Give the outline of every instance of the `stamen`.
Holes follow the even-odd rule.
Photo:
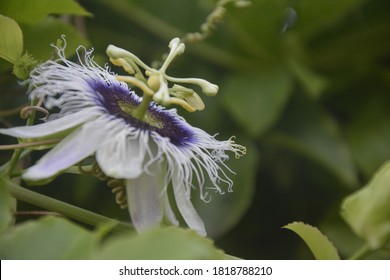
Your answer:
[[[183,53],[185,49],[185,45],[182,43],[181,43],[179,38],[175,38],[171,40],[169,44],[169,47],[171,50],[168,55],[161,68],[159,69],[160,73],[165,73],[166,71],[166,70],[175,57],[182,54]]]
[[[145,93],[149,95],[153,95],[154,93],[145,83],[134,77],[128,76],[116,76],[116,78],[120,81],[122,81],[131,85],[133,85],[139,88]]]
[[[207,95],[208,96],[215,96],[218,92],[219,88],[218,86],[207,81],[203,79],[197,78],[178,78],[167,76],[166,77],[167,79],[172,82],[179,83],[186,83],[195,84],[201,87],[203,93]]]
[[[133,61],[133,62],[141,67],[146,70],[152,70],[152,68],[151,68],[143,62],[135,55],[128,51],[121,48],[117,47],[113,45],[109,45],[107,48],[106,52],[109,57],[112,58],[117,59],[122,58],[126,60],[127,61]]]
[[[143,91],[143,102],[135,111],[139,111],[132,116],[142,120],[150,102],[154,101],[164,106],[173,105],[178,105],[190,112],[204,109],[204,103],[196,93],[192,89],[181,86],[181,90],[177,90],[178,85],[174,84],[172,88],[168,85],[168,81],[175,83],[190,83],[200,86],[203,92],[208,96],[214,96],[218,91],[218,86],[202,79],[190,78],[177,78],[171,77],[166,74],[167,69],[175,57],[182,54],[185,50],[185,46],[179,38],[175,38],[170,41],[169,45],[170,51],[159,69],[151,68],[144,63],[135,55],[123,49],[109,45],[106,52],[113,64],[123,67],[131,76],[117,76],[118,80],[123,81],[139,88]],[[145,70],[145,74],[148,78],[146,82],[144,74],[139,70],[138,65]],[[180,91],[184,93],[189,92],[192,96],[180,95]],[[147,98],[147,96],[152,96],[152,99]],[[170,97],[171,93],[175,97]]]

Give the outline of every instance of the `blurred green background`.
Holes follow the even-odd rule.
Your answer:
[[[303,221],[316,226],[329,237],[340,251],[341,256],[349,256],[363,242],[355,237],[339,215],[341,199],[363,186],[383,163],[390,158],[390,51],[390,2],[385,0],[252,0],[252,5],[245,8],[237,8],[228,4],[226,18],[205,42],[186,45],[186,52],[171,65],[168,73],[180,77],[201,77],[219,85],[219,94],[212,98],[205,97],[206,110],[190,114],[178,109],[190,124],[199,127],[223,140],[235,134],[237,142],[247,146],[248,154],[237,161],[232,154],[228,164],[236,174],[230,176],[234,181],[234,192],[223,195],[213,194],[211,203],[203,203],[195,193],[193,198],[211,236],[226,253],[246,259],[311,259],[310,252],[298,237],[282,227],[293,221]],[[73,16],[50,16],[36,23],[19,22],[24,33],[24,48],[36,58],[42,60],[48,59],[52,51],[50,46],[63,34],[67,36],[69,55],[80,44],[95,48],[95,60],[103,65],[108,61],[104,51],[109,43],[133,52],[147,63],[160,59],[171,39],[197,30],[217,2],[210,0],[79,0],[80,4],[94,16],[84,18]],[[128,213],[118,208],[109,189],[95,178],[65,174],[46,186],[33,186],[35,190],[110,217],[128,220]],[[9,69],[10,65],[2,60],[0,65],[1,111],[26,103],[25,89],[17,84]],[[1,117],[2,127],[24,123],[17,117]],[[390,252],[380,251],[373,258],[390,258]],[[1,163],[9,159],[11,152],[1,152]],[[13,139],[1,136],[1,144],[15,143]],[[29,160],[35,161],[44,152],[36,152]],[[20,209],[34,209],[29,205],[21,204]]]

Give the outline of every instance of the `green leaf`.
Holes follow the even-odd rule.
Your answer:
[[[238,224],[252,204],[254,196],[257,170],[259,160],[258,151],[255,145],[249,141],[243,141],[240,137],[237,142],[247,147],[247,154],[237,160],[232,156],[226,163],[235,174],[226,173],[233,180],[233,192],[226,192],[222,194],[211,192],[209,193],[211,200],[208,204],[199,198],[199,193],[195,191],[192,195],[192,200],[198,212],[205,224],[208,236],[216,238],[222,235]],[[206,182],[206,186],[212,183]]]
[[[14,65],[13,69],[13,73],[18,79],[22,80],[26,80],[29,76],[30,72],[36,67],[37,63],[37,62],[31,55],[26,52],[25,54],[20,57],[20,59],[18,59]]]
[[[386,93],[378,94],[373,93],[367,98],[365,94],[363,99],[358,103],[353,103],[351,107],[354,111],[346,131],[352,151],[358,165],[365,175],[369,178],[380,168],[380,166],[390,158],[390,128],[389,124],[390,114],[388,108],[390,104],[388,98],[383,98],[387,95]]]
[[[354,12],[368,0],[345,0],[341,1],[333,0],[319,0],[315,1],[309,0],[301,0],[299,1],[289,1],[292,8],[296,11],[298,18],[294,27],[298,32],[306,37],[317,36],[322,31],[341,21]]]
[[[133,260],[137,259],[150,260],[155,260],[166,259],[170,260],[205,259],[224,259],[225,255],[222,251],[213,246],[213,242],[209,239],[201,237],[195,232],[191,230],[186,230],[174,227],[169,227],[150,230],[142,234],[131,234],[127,236],[117,237],[107,241],[102,247],[101,251],[95,255],[95,259],[120,259]]]
[[[318,229],[310,225],[299,222],[293,222],[283,227],[291,230],[301,237],[305,242],[310,249],[314,256],[318,260],[339,260],[340,258],[336,249],[333,244],[329,241],[327,237],[322,234]]]
[[[6,185],[5,180],[1,175],[0,177],[0,233],[4,231],[11,223],[13,219],[13,213],[12,209],[14,208],[14,202]]]
[[[91,16],[91,14],[79,5],[76,1],[72,0],[61,0],[57,1],[47,0],[14,0],[10,1],[0,1],[0,10],[3,14],[12,18],[21,23],[32,24],[36,24],[50,14],[69,14],[85,16]]]
[[[296,59],[292,58],[288,60],[288,64],[291,70],[307,92],[311,96],[315,98],[319,97],[325,88],[326,84],[325,79],[317,74],[306,65]]]
[[[13,19],[0,15],[0,57],[14,64],[21,56],[23,51],[23,35],[21,30],[19,26]],[[13,1],[8,1],[11,2]],[[1,7],[0,10],[1,12]]]
[[[337,124],[325,110],[319,104],[304,96],[296,96],[288,106],[278,126],[268,139],[273,143],[292,150],[300,154],[321,165],[347,186],[352,187],[356,186],[357,182],[357,176],[356,171],[350,150],[345,140],[344,140]]]
[[[338,212],[333,212],[322,219],[320,227],[322,231],[326,233],[327,237],[331,240],[341,256],[346,256],[350,259],[358,251],[364,246],[365,242],[353,232],[353,231],[345,222]]]
[[[349,224],[356,234],[367,241],[372,249],[379,248],[390,241],[390,209],[389,205],[390,199],[390,162],[386,162],[367,185],[358,191],[345,198],[341,207],[341,213],[346,222]]]
[[[54,43],[64,34],[66,37],[66,55],[70,56],[75,53],[76,49],[80,44],[86,47],[91,44],[84,38],[71,26],[58,19],[52,17],[48,17],[35,26],[26,25],[22,25],[22,29],[25,35],[25,49],[37,60],[48,60],[55,49],[50,45]]]
[[[253,4],[249,7],[241,9],[229,9],[229,16],[226,24],[232,25],[232,29],[235,40],[234,45],[240,47],[251,55],[252,55],[252,61],[255,67],[261,68],[268,64],[269,66],[270,59],[280,58],[282,54],[284,55],[282,40],[285,39],[281,36],[281,32],[286,16],[286,0],[259,0],[250,2]],[[230,44],[224,44],[223,48],[227,47]]]
[[[292,79],[286,70],[278,67],[265,70],[254,74],[240,75],[235,74],[228,78],[225,84],[220,87],[223,88],[223,101],[226,108],[235,120],[249,133],[253,136],[259,136],[272,126],[278,119],[290,95],[292,84]]]
[[[90,258],[94,247],[99,239],[99,235],[88,231],[81,227],[72,223],[65,219],[51,216],[47,216],[36,221],[31,221],[18,225],[13,231],[8,231],[0,237],[0,259],[86,259]]]

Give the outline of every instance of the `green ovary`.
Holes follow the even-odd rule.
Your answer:
[[[122,111],[124,113],[127,115],[137,119],[145,123],[150,126],[160,129],[164,129],[164,123],[159,120],[154,116],[147,111],[144,116],[142,120],[140,120],[134,116],[134,112],[136,111],[137,107],[124,101],[118,101],[118,103],[117,103],[119,107]]]

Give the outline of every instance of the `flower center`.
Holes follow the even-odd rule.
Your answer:
[[[151,126],[159,129],[163,129],[164,127],[164,123],[159,120],[154,116],[147,111],[143,117],[142,121]],[[118,105],[119,107],[124,113],[129,115],[135,118],[134,113],[137,107],[124,101],[118,101]]]
[[[174,112],[157,105],[154,102],[150,103],[146,111],[141,120],[134,116],[137,109],[141,103],[142,99],[132,92],[125,86],[119,83],[110,83],[99,81],[93,81],[90,84],[96,94],[96,100],[98,104],[106,110],[108,114],[124,120],[130,127],[157,133],[163,137],[167,137],[170,139],[171,143],[177,146],[185,146],[194,141],[194,133],[189,125],[186,123]]]

